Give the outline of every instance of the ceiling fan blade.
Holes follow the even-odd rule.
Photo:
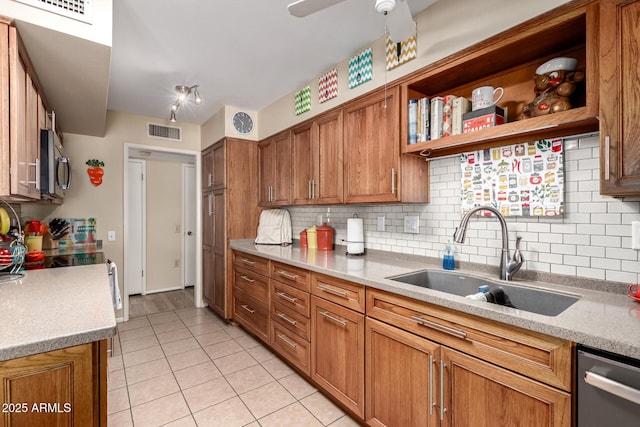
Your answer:
[[[290,14],[297,17],[304,17],[311,14],[329,7],[341,2],[345,0],[298,0],[288,5],[287,7]]]
[[[390,38],[395,42],[401,42],[406,40],[416,34],[416,24],[412,17],[407,0],[397,0],[396,6],[392,11],[387,14],[387,20],[386,24],[388,29]]]

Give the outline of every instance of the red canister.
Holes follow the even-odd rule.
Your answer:
[[[300,247],[303,248],[307,248],[308,246],[307,236],[307,232],[308,231],[304,230],[300,233]]]
[[[318,250],[329,251],[333,250],[334,233],[334,229],[323,222],[323,225],[317,228]]]

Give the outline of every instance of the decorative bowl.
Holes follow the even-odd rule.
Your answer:
[[[558,57],[550,60],[546,62],[540,66],[536,69],[536,74],[541,75],[554,71],[562,70],[575,71],[577,64],[577,59],[573,58],[563,57]]]

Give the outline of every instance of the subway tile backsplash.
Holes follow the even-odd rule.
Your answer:
[[[509,228],[510,250],[514,249],[516,234],[523,237],[521,247],[525,259],[524,270],[628,283],[640,283],[640,252],[631,248],[631,221],[640,221],[640,199],[616,199],[599,195],[599,139],[596,135],[565,142],[565,215],[557,217],[510,217],[506,219]],[[365,248],[440,258],[460,219],[460,187],[461,175],[459,157],[430,160],[431,183],[429,204],[387,204],[290,207],[294,237],[298,237],[299,232],[317,222],[319,214],[335,229],[336,243],[341,245],[346,237],[347,218],[356,214],[364,220]],[[476,218],[471,220],[464,244],[453,244],[456,260],[498,266],[501,245],[500,228],[497,220],[490,218]],[[404,233],[404,216],[420,216],[419,234]],[[386,231],[377,231],[378,217],[385,217]]]

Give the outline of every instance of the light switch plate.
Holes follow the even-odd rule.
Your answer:
[[[115,231],[108,231],[107,241],[115,241],[116,239],[116,235]]]
[[[640,250],[640,221],[632,221],[631,225],[632,233],[632,249]]]
[[[404,232],[406,233],[410,233],[415,234],[419,233],[419,216],[405,216],[404,219]]]
[[[385,230],[385,216],[380,216],[378,217],[377,218],[377,231],[381,231],[384,232]]]

